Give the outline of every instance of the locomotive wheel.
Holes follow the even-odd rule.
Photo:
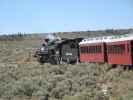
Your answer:
[[[60,57],[58,56],[51,56],[49,60],[50,63],[53,64],[60,64]]]
[[[58,56],[55,57],[56,63],[56,64],[60,64],[60,57]]]
[[[70,64],[70,61],[68,57],[66,62],[68,63],[66,64]]]
[[[49,59],[49,62],[52,64],[57,64],[56,59],[55,61],[55,57],[51,56]]]
[[[42,64],[46,62],[48,62],[48,58],[44,56],[38,56],[37,58],[38,62],[40,62]]]
[[[45,63],[45,61],[44,57],[40,56],[37,57],[38,62],[42,63],[41,64]]]

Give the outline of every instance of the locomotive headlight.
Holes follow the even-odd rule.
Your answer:
[[[44,51],[44,48],[42,46],[41,51]]]
[[[59,51],[56,51],[56,54],[59,54]]]

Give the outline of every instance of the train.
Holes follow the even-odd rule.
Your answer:
[[[91,37],[70,39],[60,40],[52,41],[54,42],[50,43],[46,46],[45,45],[45,50],[43,49],[44,51],[39,50],[39,51],[35,53],[36,57],[40,59],[38,60],[43,63],[45,62],[49,62],[53,64],[72,63],[94,63],[107,63],[113,65],[124,65],[133,66],[133,33],[128,33],[130,34],[116,35],[109,36]],[[47,53],[43,54],[46,49],[47,47]],[[47,60],[45,59],[46,57],[47,59]]]

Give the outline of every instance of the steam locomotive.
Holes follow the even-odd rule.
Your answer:
[[[49,62],[53,64],[60,64],[64,62],[67,63],[76,63],[80,62],[82,63],[86,62],[99,63],[104,63],[106,62],[110,64],[119,65],[125,65],[132,66],[133,64],[133,33],[129,33],[131,34],[118,35],[110,36],[96,37],[90,38],[92,37],[86,38],[79,38],[54,41],[52,42],[48,42],[48,45],[44,47],[46,48],[41,50],[41,48],[37,53],[36,51],[36,56],[38,59],[38,61],[43,63],[45,62]]]
[[[48,42],[46,39],[45,42],[47,41],[47,43],[45,46],[43,43],[42,47],[38,49],[35,53],[34,57],[36,57],[39,62],[42,63],[50,62],[51,64],[55,64],[70,63],[78,63],[79,61],[79,44],[78,46],[79,42],[83,39],[81,38],[78,38],[74,39],[64,39],[60,40],[56,39],[51,41],[48,40]]]

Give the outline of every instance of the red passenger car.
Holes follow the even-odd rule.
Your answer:
[[[133,55],[132,56],[133,48],[132,49],[133,45],[132,40],[126,40],[122,41],[124,40],[120,41],[119,40],[114,42],[113,41],[108,43],[107,44],[107,52],[108,62],[109,64],[113,64],[128,65],[132,65],[133,64],[132,60],[133,61],[132,57]]]
[[[98,37],[86,39],[82,40],[79,44],[80,50],[79,48],[80,54],[80,62],[92,62],[103,63],[107,61],[109,64],[124,65],[133,65],[133,34],[127,34],[123,35],[119,35],[103,37]]]
[[[80,62],[91,62],[104,63],[105,62],[107,57],[106,56],[106,46],[104,42],[99,39],[93,38],[91,39],[85,39],[81,42],[80,42],[79,46],[80,48],[79,52],[80,50]]]

